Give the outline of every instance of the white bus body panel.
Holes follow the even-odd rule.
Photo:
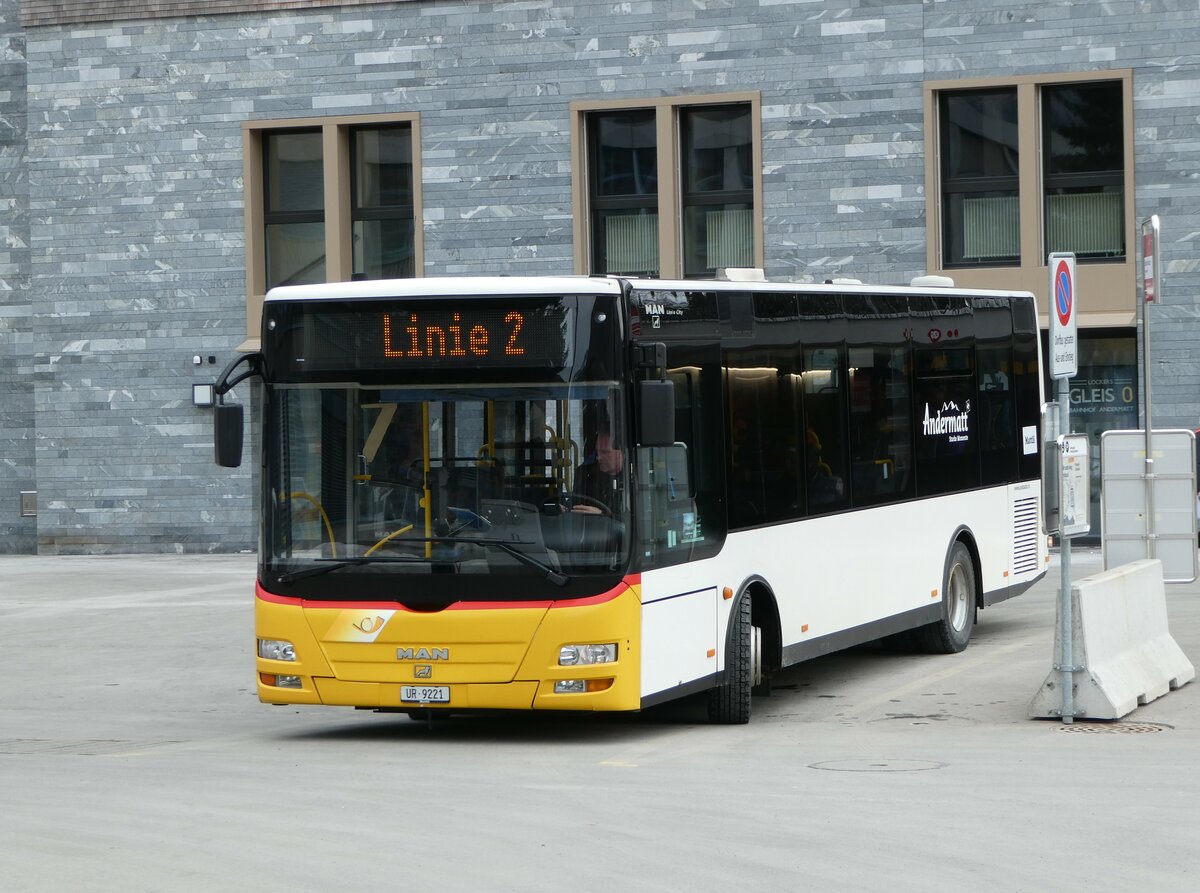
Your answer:
[[[714,587],[687,590],[685,580],[709,577],[707,572],[696,573],[697,565],[690,565],[691,572],[672,582],[668,581],[668,570],[656,572],[656,589],[672,594],[647,603],[643,579],[642,638],[642,658],[641,677],[643,694],[671,689],[716,672],[719,658],[718,641],[725,635],[717,630],[720,610],[718,590]],[[688,565],[667,570],[689,569]]]
[[[729,614],[734,601],[720,597],[724,586],[738,593],[750,577],[761,577],[774,593],[779,610],[783,647],[812,641],[940,602],[945,560],[953,538],[963,528],[975,539],[980,555],[980,581],[985,594],[1037,579],[1044,566],[1044,538],[1035,525],[1033,537],[1020,533],[1013,506],[1018,500],[1038,499],[1038,483],[1029,482],[888,505],[729,534],[721,552],[713,558],[646,572],[642,576],[643,623],[642,698],[723,671]],[[1013,571],[1018,548],[1035,556],[1023,573]]]

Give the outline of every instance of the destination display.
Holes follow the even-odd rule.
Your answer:
[[[434,310],[382,312],[377,321],[384,360],[393,361],[398,365],[440,363],[459,361],[476,365],[560,365],[564,357],[563,308],[534,309],[501,308],[466,310]]]
[[[269,322],[263,338],[291,343],[288,367],[309,373],[345,369],[374,371],[464,368],[560,368],[566,363],[569,325],[568,308],[559,302],[517,300],[482,305],[467,301],[393,302],[376,304],[294,305],[275,311],[279,316],[273,331]]]

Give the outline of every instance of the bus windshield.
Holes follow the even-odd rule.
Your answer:
[[[455,368],[452,360],[408,365],[364,362],[362,346],[352,347],[340,370],[330,357],[317,367],[279,362],[274,383],[268,383],[265,413],[264,579],[282,593],[387,597],[413,604],[444,604],[458,599],[557,598],[596,592],[598,579],[622,573],[629,561],[628,456],[613,311],[594,312],[592,298],[561,300],[562,360],[548,365]],[[299,330],[328,327],[329,310],[271,308],[301,360],[322,356]],[[343,323],[377,311],[350,307],[341,309]]]

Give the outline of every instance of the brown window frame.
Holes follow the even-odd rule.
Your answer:
[[[1099,81],[1121,81],[1124,158],[1123,185],[1125,198],[1123,213],[1126,253],[1121,260],[1081,262],[1077,267],[1077,287],[1087,300],[1080,305],[1080,324],[1088,326],[1129,326],[1136,322],[1136,233],[1134,168],[1133,73],[1131,69],[1108,70],[925,82],[924,86],[924,110],[927,273],[950,276],[958,286],[1031,291],[1038,297],[1040,324],[1047,326],[1048,269],[1043,248],[1045,240],[1041,91],[1044,87]],[[1018,264],[955,266],[945,264],[942,217],[943,185],[941,159],[943,148],[940,129],[940,94],[951,91],[996,89],[1015,86],[1018,94],[1020,257]]]
[[[759,92],[680,96],[571,102],[570,106],[574,255],[575,273],[593,274],[593,225],[591,155],[589,116],[596,112],[632,110],[653,110],[655,117],[658,173],[658,235],[659,279],[683,279],[683,209],[680,110],[701,106],[749,105],[752,131],[753,201],[753,266],[764,267],[762,155],[762,104]]]
[[[321,131],[324,180],[324,215],[327,283],[350,281],[353,273],[353,233],[351,146],[353,132],[360,128],[404,124],[410,127],[413,174],[413,250],[415,276],[423,276],[424,256],[421,185],[421,144],[420,119],[417,113],[379,114],[265,120],[243,122],[243,192],[244,200],[247,310],[247,338],[238,350],[255,350],[259,342],[262,306],[266,291],[266,240],[264,138],[266,134],[282,131],[317,130]]]

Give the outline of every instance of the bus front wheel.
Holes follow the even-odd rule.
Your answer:
[[[761,672],[761,635],[759,630],[753,626],[751,594],[747,592],[739,599],[731,625],[724,682],[709,693],[708,714],[710,721],[717,724],[747,724],[750,718],[752,692]]]
[[[970,551],[961,541],[956,541],[951,548],[944,576],[940,620],[914,631],[917,642],[926,652],[947,654],[961,652],[967,647],[974,627],[976,610],[976,569]]]

